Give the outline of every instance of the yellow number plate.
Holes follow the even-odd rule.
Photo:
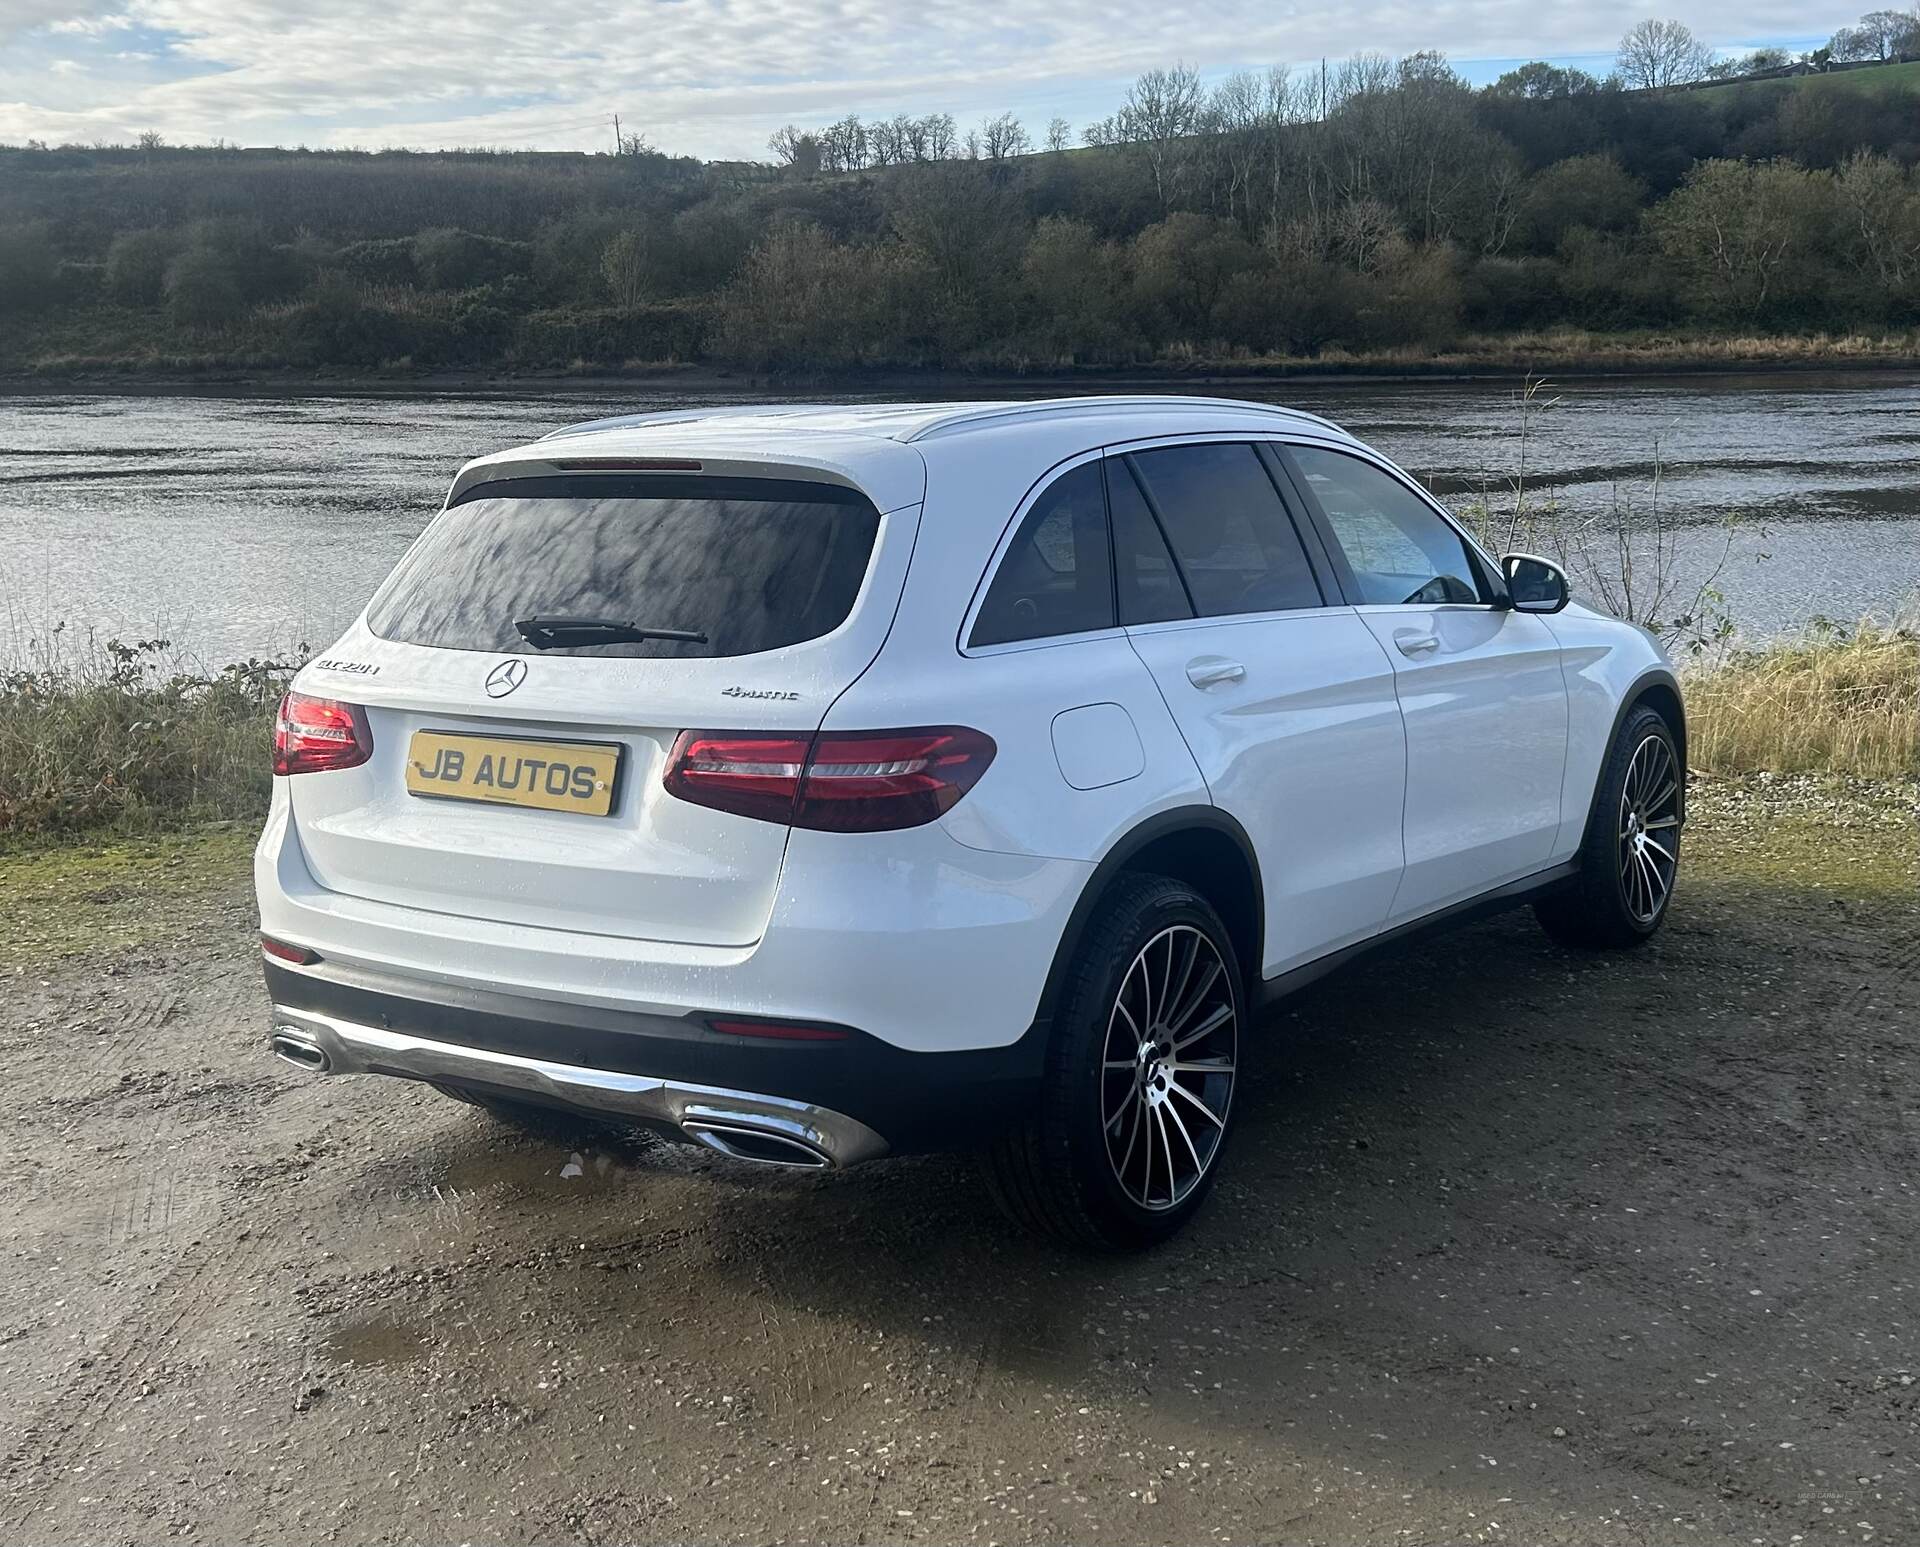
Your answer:
[[[621,749],[618,745],[534,741],[420,730],[413,735],[406,770],[406,786],[412,794],[603,816],[610,815]]]

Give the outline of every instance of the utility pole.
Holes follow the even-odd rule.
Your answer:
[[[613,127],[615,138],[615,155],[617,156],[622,153],[623,147],[621,137],[619,116],[617,112],[613,116]]]

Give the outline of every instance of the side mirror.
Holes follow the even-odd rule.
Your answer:
[[[1514,553],[1504,556],[1503,567],[1513,608],[1517,611],[1539,614],[1554,614],[1566,607],[1571,597],[1565,573],[1549,560],[1528,554]]]

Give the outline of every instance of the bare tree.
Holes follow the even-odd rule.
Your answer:
[[[798,158],[800,144],[809,137],[796,125],[789,123],[774,132],[767,141],[767,147],[781,166],[793,166]]]
[[[1617,71],[1628,86],[1641,89],[1660,89],[1701,79],[1713,63],[1713,50],[1695,36],[1689,28],[1677,20],[1647,19],[1637,24],[1621,38],[1616,60]]]
[[[877,167],[901,164],[913,159],[911,147],[915,121],[905,114],[899,114],[892,119],[875,123],[867,132],[872,164]]]
[[[1115,120],[1123,139],[1137,147],[1147,162],[1163,209],[1170,209],[1181,188],[1192,149],[1192,140],[1200,127],[1203,114],[1203,97],[1198,71],[1181,63],[1172,67],[1144,72],[1129,89]]]
[[[830,171],[859,171],[869,163],[868,133],[857,114],[850,114],[843,119],[821,130],[819,137],[821,145],[823,166]]]
[[[1071,143],[1072,135],[1071,123],[1063,117],[1055,116],[1049,122],[1046,137],[1046,149],[1050,152],[1058,152],[1066,150]]]
[[[1866,13],[1856,26],[1837,30],[1829,44],[1833,57],[1844,60],[1890,60],[1920,51],[1920,13],[1882,9]]]
[[[1029,135],[1018,119],[1010,113],[1002,113],[984,122],[979,130],[981,151],[987,160],[999,161],[1030,152],[1033,147]]]
[[[957,127],[952,115],[945,113],[927,115],[921,122],[925,154],[920,159],[945,160],[954,158],[958,150]]]
[[[632,311],[646,298],[651,288],[655,265],[651,239],[646,231],[628,230],[614,236],[603,250],[601,258],[602,275],[614,304],[623,311]]]

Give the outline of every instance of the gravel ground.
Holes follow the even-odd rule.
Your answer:
[[[1563,952],[1517,913],[1332,977],[1272,1017],[1249,1061],[1234,1149],[1207,1213],[1169,1248],[1129,1261],[1068,1255],[1009,1233],[965,1160],[907,1160],[828,1178],[780,1176],[655,1143],[524,1138],[426,1090],[378,1080],[316,1081],[269,1060],[238,840],[0,863],[0,886],[27,920],[2,971],[0,1153],[9,1192],[0,1245],[0,1538],[31,1542],[206,1541],[1235,1541],[1813,1542],[1920,1539],[1920,1347],[1916,1347],[1919,919],[1912,791],[1775,783],[1701,786],[1675,915],[1652,947],[1618,958]],[[75,866],[99,884],[74,902]]]

